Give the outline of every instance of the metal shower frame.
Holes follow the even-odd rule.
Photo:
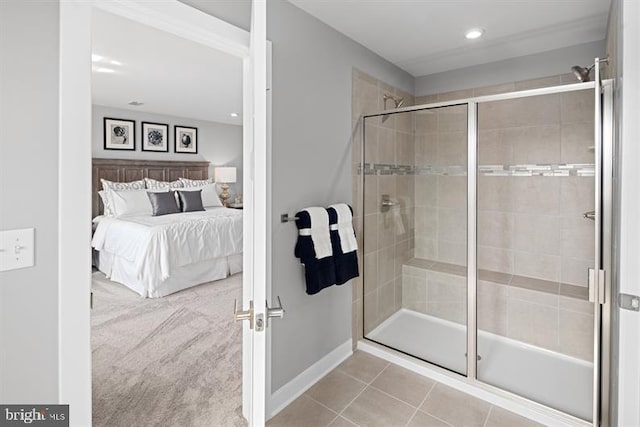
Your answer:
[[[441,373],[512,401],[526,406],[530,409],[576,425],[609,427],[611,363],[610,353],[612,299],[612,226],[613,134],[613,80],[601,81],[599,71],[600,59],[595,60],[596,75],[593,81],[490,95],[404,107],[363,115],[360,120],[361,131],[360,169],[361,202],[364,207],[365,195],[365,119],[421,110],[467,105],[467,275],[467,356],[466,375],[456,373],[428,362],[429,367]],[[595,103],[595,180],[596,184],[595,199],[595,271],[604,270],[607,274],[596,274],[589,293],[595,298],[594,309],[593,415],[591,423],[534,401],[483,382],[477,378],[477,173],[478,161],[477,157],[478,139],[477,123],[478,107],[481,103],[571,92],[594,89]],[[364,239],[364,214],[361,214],[360,225]],[[364,320],[365,303],[362,308]]]

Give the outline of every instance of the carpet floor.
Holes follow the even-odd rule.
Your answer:
[[[110,281],[98,271],[93,276],[94,307],[92,311],[93,403],[93,426],[247,426],[241,407],[242,381],[242,325],[233,323],[232,314],[233,300],[241,298],[242,274],[237,274],[226,279],[197,286],[163,298],[144,299],[122,285]]]

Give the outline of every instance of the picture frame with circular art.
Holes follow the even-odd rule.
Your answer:
[[[175,125],[174,128],[174,153],[182,153],[197,154],[198,150],[198,142],[197,133],[198,129],[194,127],[181,126]]]
[[[123,119],[104,117],[104,150],[129,150],[134,151],[136,146],[135,135],[135,121]]]
[[[142,151],[163,152],[169,152],[169,124],[146,122],[142,122]]]

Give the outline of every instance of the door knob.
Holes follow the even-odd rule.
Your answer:
[[[237,303],[237,298],[234,302],[234,318],[235,322],[245,320],[249,320],[249,325],[250,329],[253,329],[254,323],[254,306],[253,301],[250,301],[250,305],[248,310],[238,310]]]
[[[285,313],[285,311],[282,305],[281,300],[279,296],[277,296],[278,303],[277,307],[270,308],[267,300],[266,305],[267,318],[283,318]]]

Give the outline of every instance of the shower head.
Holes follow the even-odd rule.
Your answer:
[[[396,97],[388,94],[384,94],[383,99],[384,110],[385,109],[386,109],[387,100],[392,100],[394,104],[394,108],[399,108],[404,104],[405,100],[403,97]],[[386,121],[390,115],[386,115],[382,117],[382,122]]]
[[[576,65],[571,68],[572,71],[575,76],[579,81],[584,82],[588,82],[590,79],[590,73],[594,66],[594,65],[591,66],[587,68],[579,66]]]
[[[588,67],[583,67],[576,65],[570,68],[573,73],[578,80],[582,82],[586,82],[590,81],[590,73],[596,65],[596,63],[608,63],[608,56],[607,58],[601,59],[597,62]]]
[[[392,100],[394,104],[394,108],[399,108],[403,105],[405,101],[403,97],[396,97],[388,94],[384,94],[383,99],[384,107],[386,110],[386,104],[387,100]]]

